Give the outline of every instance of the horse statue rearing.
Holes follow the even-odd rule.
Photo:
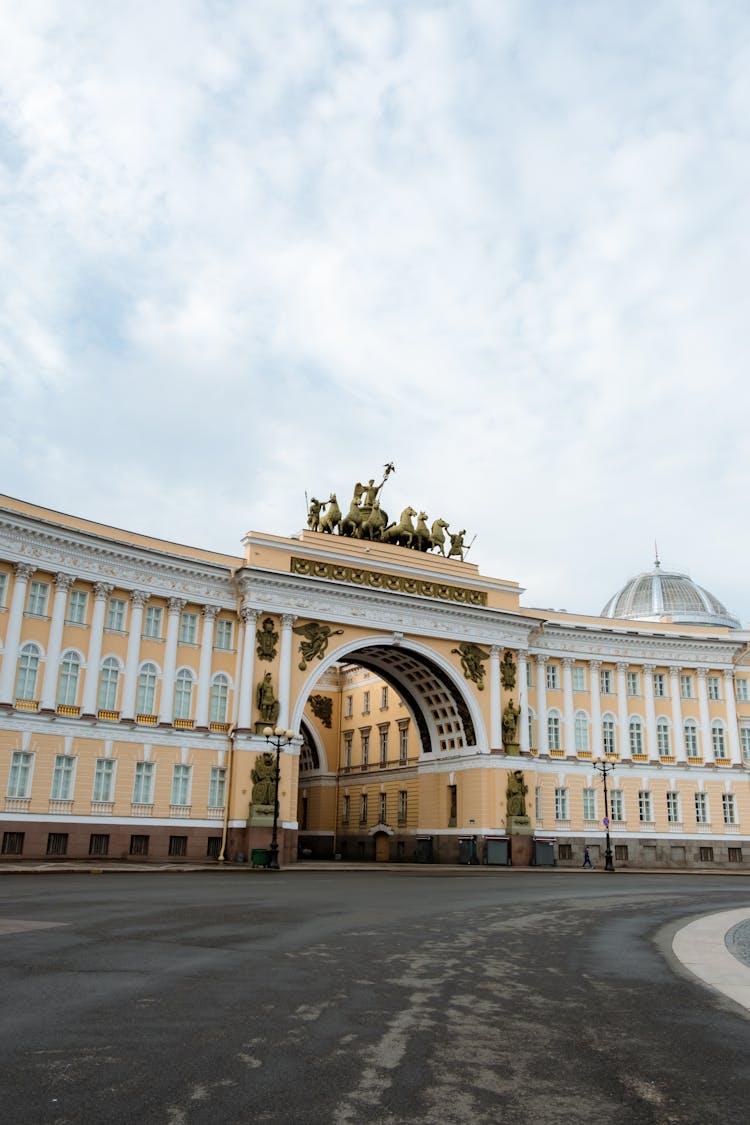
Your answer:
[[[333,534],[336,527],[340,524],[341,518],[341,511],[337,502],[337,498],[335,493],[331,493],[328,504],[328,509],[320,522],[319,528],[320,532]]]
[[[388,514],[380,508],[379,501],[375,500],[369,513],[365,515],[360,528],[360,537],[363,539],[380,540],[388,522]]]
[[[407,507],[402,511],[400,519],[398,523],[386,528],[382,536],[383,541],[389,543],[401,546],[410,547],[414,536],[414,526],[411,520],[418,514],[413,508]]]

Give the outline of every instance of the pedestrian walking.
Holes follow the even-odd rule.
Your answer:
[[[584,858],[582,866],[584,868],[592,868],[592,863],[588,847],[585,847],[584,852]]]

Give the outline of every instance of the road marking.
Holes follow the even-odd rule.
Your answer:
[[[6,919],[0,918],[0,935],[9,934],[22,933],[40,929],[45,929],[59,927],[68,925],[68,923],[36,921],[17,919]]]
[[[686,968],[710,987],[723,994],[750,1011],[750,967],[743,964],[726,948],[725,939],[727,932],[739,923],[750,918],[750,909],[743,908],[706,915],[686,925],[676,933],[672,945],[673,952]]]

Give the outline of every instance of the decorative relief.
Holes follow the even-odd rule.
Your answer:
[[[516,668],[512,652],[506,648],[500,667],[500,671],[502,687],[508,690],[514,690],[516,682]]]
[[[270,661],[275,659],[277,652],[277,645],[279,638],[278,632],[274,628],[274,620],[269,616],[264,619],[261,626],[256,633],[256,637],[257,643],[256,650],[259,660]]]
[[[465,678],[474,682],[479,690],[484,690],[484,677],[485,673],[484,662],[489,659],[489,655],[476,645],[472,643],[464,642],[456,649],[452,649],[451,652],[460,656],[461,664]]]
[[[294,633],[304,638],[299,645],[301,659],[299,663],[299,669],[304,671],[313,659],[322,660],[327,648],[330,636],[343,634],[343,629],[332,630],[329,625],[323,625],[318,622],[310,622],[304,625],[292,629]]]
[[[318,577],[391,592],[400,592],[473,606],[487,606],[487,592],[450,585],[445,583],[399,575],[393,575],[358,567],[292,557],[291,562],[291,573],[306,577]]]
[[[309,701],[310,707],[314,716],[318,718],[325,727],[330,729],[332,726],[332,713],[333,703],[332,698],[318,694],[310,695]]]

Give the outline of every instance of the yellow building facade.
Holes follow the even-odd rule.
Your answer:
[[[310,856],[400,862],[581,864],[586,846],[595,863],[603,858],[607,826],[617,867],[738,867],[750,862],[750,637],[716,599],[686,578],[655,568],[624,586],[597,618],[525,608],[517,582],[487,577],[465,560],[396,544],[308,529],[289,539],[251,531],[237,557],[160,541],[0,496],[0,811],[3,860],[67,859],[246,862],[270,841],[269,821],[260,814],[256,779],[269,747],[263,732],[268,725],[296,732],[280,757],[279,822],[282,863]],[[599,769],[607,763],[607,808]]]

